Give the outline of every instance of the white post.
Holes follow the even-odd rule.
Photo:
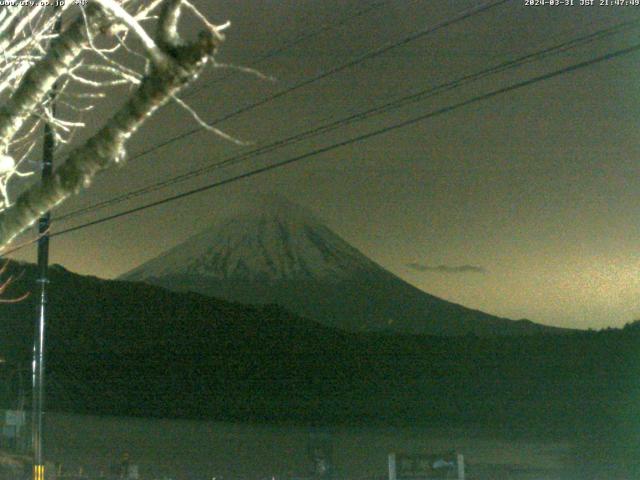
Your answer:
[[[465,480],[465,473],[464,456],[461,454],[457,454],[457,462],[458,476],[458,480]]]
[[[396,454],[394,453],[390,453],[388,457],[389,476],[389,480],[396,480]]]

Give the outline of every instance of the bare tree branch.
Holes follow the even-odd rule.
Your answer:
[[[37,63],[31,67],[23,77],[17,89],[5,103],[0,106],[0,153],[6,153],[11,140],[24,122],[40,104],[59,78],[68,71],[72,63],[83,50],[87,41],[84,32],[89,31],[97,34],[101,29],[109,26],[110,22],[108,18],[98,6],[92,4],[87,9],[87,24],[82,17],[73,22],[60,36],[53,40],[45,56]]]
[[[196,42],[184,44],[179,37],[176,23],[179,17],[180,0],[168,0],[161,11],[156,41],[164,56],[163,61],[153,64],[131,97],[119,111],[105,123],[103,128],[82,145],[72,151],[50,180],[32,187],[19,196],[12,206],[0,213],[0,249],[7,246],[16,236],[35,222],[40,216],[89,184],[97,173],[122,160],[126,141],[153,112],[177,94],[181,88],[196,78],[222,39],[219,28],[215,30],[209,28],[201,34]],[[78,53],[78,45],[83,44],[82,29],[78,28],[72,36],[67,29],[53,48],[66,60],[50,59],[38,68],[54,80],[69,69],[70,62]],[[29,87],[34,81],[33,77],[22,90],[29,90],[29,95],[23,92],[20,96],[20,106],[13,102],[25,117],[30,112],[25,104],[37,104],[36,96],[43,95],[54,82],[40,81],[38,85]],[[0,109],[0,139],[16,132],[16,124],[22,116],[8,113],[4,121]],[[93,30],[104,25],[103,16],[93,12]]]
[[[30,293],[31,292],[27,292],[17,297],[9,298],[2,297],[6,291],[11,285],[13,283],[22,275],[20,274],[17,278],[12,275],[7,278],[8,279],[0,281],[0,303],[17,303],[22,301],[29,297]],[[0,268],[0,278],[5,274],[9,265],[9,260],[5,260]]]

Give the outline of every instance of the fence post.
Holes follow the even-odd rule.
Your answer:
[[[394,453],[390,453],[388,457],[389,479],[390,480],[396,480],[396,454]]]
[[[461,454],[457,454],[457,460],[458,480],[465,480],[465,471],[464,456]]]

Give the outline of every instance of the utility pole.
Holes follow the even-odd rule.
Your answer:
[[[48,292],[48,276],[49,238],[48,231],[50,223],[50,213],[46,212],[39,220],[38,227],[38,276],[39,298],[38,313],[35,326],[33,353],[32,392],[32,443],[34,458],[33,480],[44,480],[44,468],[42,438],[43,431],[44,401],[45,341],[45,331],[47,314]],[[44,128],[43,156],[42,167],[42,182],[51,177],[52,170],[54,143],[52,127],[47,123]]]
[[[44,380],[45,370],[45,331],[47,315],[48,293],[49,234],[50,220],[50,212],[47,212],[40,217],[38,224],[38,274],[39,300],[38,313],[35,325],[32,372],[32,433],[33,463],[33,480],[45,480],[45,470],[43,454],[43,427],[45,384]],[[51,178],[53,170],[53,162],[55,147],[55,136],[53,128],[50,122],[46,121],[44,127],[43,150],[41,176],[41,180],[44,184]],[[57,84],[55,84],[49,96],[49,105],[51,118],[55,117],[55,98],[57,94]],[[57,18],[54,28],[54,34],[59,34],[61,27],[61,19]]]

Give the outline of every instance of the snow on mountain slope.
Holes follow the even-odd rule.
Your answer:
[[[192,291],[237,302],[258,304],[277,303],[300,315],[337,328],[359,331],[391,331],[401,333],[450,335],[469,334],[487,335],[524,334],[555,330],[527,321],[514,321],[497,317],[440,299],[410,285],[378,265],[333,232],[308,211],[279,197],[260,197],[250,204],[240,206],[199,234],[123,276],[123,280],[147,282],[177,291]]]
[[[129,280],[143,280],[171,275],[196,275],[213,279],[232,279],[270,282],[286,279],[300,279],[342,277],[359,272],[380,269],[377,265],[318,221],[315,216],[301,207],[287,202],[279,197],[261,197],[252,205],[245,205],[236,213],[218,220],[214,225],[164,254],[126,274],[125,278]]]

